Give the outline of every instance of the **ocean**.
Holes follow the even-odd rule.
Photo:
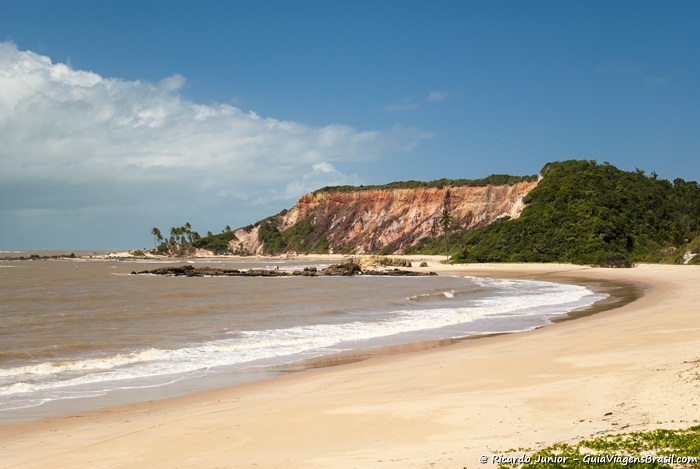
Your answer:
[[[113,404],[157,399],[274,376],[309,361],[406,344],[528,330],[544,326],[574,310],[585,309],[608,296],[583,286],[523,279],[492,279],[453,275],[430,277],[281,277],[275,278],[134,276],[129,273],[184,262],[88,260],[78,258],[67,260],[0,261],[0,422],[21,421],[87,410]],[[200,265],[236,269],[261,268],[297,269],[329,265],[301,260],[257,260],[212,259],[188,261]]]

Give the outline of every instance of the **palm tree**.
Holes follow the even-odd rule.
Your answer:
[[[170,237],[172,244],[178,244],[179,240],[180,232],[180,228],[176,227],[171,227],[170,233]]]
[[[441,213],[439,223],[443,230],[445,238],[445,247],[446,261],[449,261],[448,238],[449,228],[453,225],[454,220],[449,210],[445,207]]]
[[[192,227],[190,223],[186,222],[183,226],[182,228],[183,234],[187,240],[187,241],[189,245],[192,241]]]
[[[155,248],[157,248],[158,244],[163,241],[163,237],[161,232],[158,227],[154,227],[151,232],[151,233],[154,237],[154,242]]]

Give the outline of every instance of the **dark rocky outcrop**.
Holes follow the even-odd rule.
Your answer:
[[[11,257],[13,256],[0,257],[0,261],[19,261],[52,260],[77,259],[77,257],[74,252],[70,254],[50,255],[42,255],[32,254],[28,256],[23,256]]]
[[[426,273],[413,271],[403,270],[397,268],[390,270],[368,270],[361,272],[365,275],[395,276],[431,276],[438,275],[434,272],[430,272]]]
[[[213,268],[208,266],[198,267],[191,265],[171,266],[137,272],[133,270],[132,275],[150,275],[195,277],[214,276],[259,277],[303,276],[308,277],[335,276],[373,275],[382,276],[433,276],[437,274],[433,272],[425,273],[398,269],[384,270],[364,270],[356,263],[352,261],[346,261],[339,264],[335,264],[320,270],[315,267],[307,267],[302,270],[293,271],[265,269],[254,269],[246,270]]]
[[[351,276],[364,273],[363,272],[360,266],[354,262],[350,261],[348,262],[344,262],[340,264],[332,265],[322,270],[322,275],[331,276]]]

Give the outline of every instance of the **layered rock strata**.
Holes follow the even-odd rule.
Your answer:
[[[313,231],[306,235],[305,242],[316,243],[323,237],[329,252],[353,252],[359,254],[375,252],[388,247],[391,251],[399,253],[426,237],[434,237],[441,234],[439,219],[442,211],[447,207],[453,219],[455,227],[467,229],[489,224],[502,217],[518,218],[524,207],[523,198],[537,185],[537,181],[524,181],[510,185],[424,187],[426,188],[361,190],[344,192],[322,191],[302,196],[294,207],[276,217],[277,230],[282,233],[300,223],[310,223]],[[263,243],[259,238],[260,223],[252,228],[235,230],[236,239],[229,244],[233,252],[248,254],[259,254],[263,252]]]

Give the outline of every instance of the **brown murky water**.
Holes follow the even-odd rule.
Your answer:
[[[129,401],[156,398],[254,379],[282,365],[344,352],[382,346],[491,333],[525,330],[545,325],[553,318],[587,306],[604,297],[583,287],[528,280],[479,279],[460,277],[245,278],[235,277],[186,278],[130,275],[131,271],[151,269],[166,264],[154,262],[87,261],[79,260],[0,261],[0,422],[37,416],[36,408],[73,411],[99,397],[119,394]],[[201,260],[193,262],[233,268],[266,268],[295,269],[317,264],[300,262]]]

